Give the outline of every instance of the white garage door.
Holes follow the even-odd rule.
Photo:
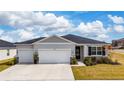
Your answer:
[[[39,63],[70,63],[71,51],[70,49],[65,49],[67,50],[63,49],[58,49],[60,50],[40,50],[38,51],[39,55]]]
[[[20,50],[18,51],[19,63],[33,63],[33,50]]]

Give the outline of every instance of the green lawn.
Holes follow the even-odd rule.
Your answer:
[[[0,65],[0,72],[10,67],[12,65]]]
[[[0,60],[0,71],[2,71],[12,66],[13,65],[14,65],[15,58],[9,58],[11,59]]]
[[[102,64],[98,64],[100,65],[88,66],[72,66],[72,70],[75,78],[77,80],[124,80],[124,65],[116,65]]]
[[[123,65],[124,65],[124,53],[122,53],[118,52],[112,51],[110,52],[108,57],[114,61],[117,61]]]

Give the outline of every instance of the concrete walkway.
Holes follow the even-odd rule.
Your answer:
[[[0,73],[0,80],[74,80],[73,74],[71,68],[72,67],[68,64],[35,64],[37,65],[33,64],[29,64],[25,65],[18,64],[18,65],[13,66],[1,72]]]
[[[86,66],[83,62],[79,61],[78,60],[78,64],[74,65],[70,65],[73,66]]]

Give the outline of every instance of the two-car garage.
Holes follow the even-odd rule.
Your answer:
[[[46,49],[42,50],[44,49],[38,51],[39,57],[39,63],[69,63],[70,61],[71,53],[71,49],[57,49],[53,50],[55,49],[48,49],[50,50]]]
[[[30,42],[32,42],[32,40],[29,42],[30,41],[22,42],[24,43],[28,43],[28,44],[23,44],[22,43],[20,44],[16,46],[18,50],[19,63],[34,63],[34,59],[33,57],[34,53],[37,53],[38,55],[38,59],[39,59],[37,63],[44,64],[50,64],[54,63],[59,64],[59,63],[63,64],[64,63],[68,63],[68,64],[70,63],[70,59],[71,55],[74,55],[75,53],[75,43],[73,43],[73,42],[66,39],[62,37],[56,36],[57,35],[53,36],[47,37],[46,38],[36,41],[38,42],[34,41],[36,42],[33,41],[34,43],[32,43]],[[31,43],[31,44],[30,45],[29,43]]]
[[[66,63],[70,63],[71,51],[71,49],[39,49],[38,52],[39,62],[37,63],[50,64],[56,63],[57,64],[62,63],[60,64]],[[20,50],[19,52],[18,50],[19,62],[24,63],[34,63],[33,58],[33,50]]]

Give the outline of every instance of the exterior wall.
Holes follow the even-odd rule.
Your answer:
[[[38,51],[38,49],[71,49],[71,55],[74,56],[75,56],[75,45],[73,44],[36,44],[33,46],[35,51]]]
[[[8,57],[7,54],[7,49],[2,49],[4,50],[0,50],[0,60],[2,60],[12,58],[16,56],[16,49],[9,49],[9,53],[10,53]]]
[[[24,50],[31,49],[29,50],[33,49],[33,46],[31,45],[16,45],[17,50]]]
[[[17,53],[17,57],[19,57],[18,54],[19,51],[24,50],[33,50],[33,46],[31,45],[16,45]]]

